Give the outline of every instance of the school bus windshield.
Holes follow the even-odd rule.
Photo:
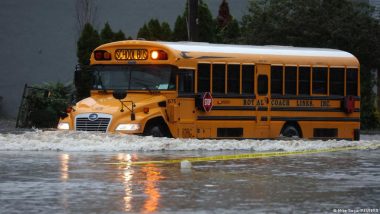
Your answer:
[[[175,90],[175,72],[176,68],[172,66],[166,65],[122,65],[102,66],[98,65],[92,67],[93,79],[93,89],[98,90],[115,90],[119,89],[128,90]]]

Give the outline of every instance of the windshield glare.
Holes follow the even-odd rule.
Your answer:
[[[175,69],[173,66],[165,65],[127,65],[123,66],[93,66],[93,89],[102,90],[108,90],[106,89],[115,90],[119,89],[130,90],[175,90]]]

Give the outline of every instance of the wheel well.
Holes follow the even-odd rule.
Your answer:
[[[144,134],[146,129],[154,126],[158,126],[163,127],[165,134],[168,137],[172,137],[170,130],[167,125],[164,119],[161,116],[153,118],[149,119],[145,124],[144,130]]]
[[[299,122],[291,121],[286,121],[281,130],[281,133],[279,134],[282,134],[285,128],[289,126],[293,126],[294,127],[299,131],[301,139],[303,136],[302,130],[301,128],[298,123]]]

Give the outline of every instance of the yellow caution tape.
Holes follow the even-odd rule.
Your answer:
[[[185,160],[192,162],[196,162],[219,161],[229,160],[248,159],[265,158],[274,157],[278,157],[295,155],[314,154],[316,153],[335,152],[353,150],[358,150],[375,149],[380,148],[380,143],[379,145],[367,146],[352,146],[332,148],[322,149],[309,150],[293,151],[270,152],[254,153],[243,154],[229,155],[222,155],[203,157],[198,157],[179,159],[148,161],[124,162],[114,163],[108,163],[111,164],[121,164],[136,165],[159,164],[170,164],[179,163]]]

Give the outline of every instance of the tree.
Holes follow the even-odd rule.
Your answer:
[[[78,62],[82,71],[84,69],[90,64],[90,57],[93,50],[101,44],[101,41],[98,32],[93,28],[91,24],[87,23],[85,26],[77,43],[77,52]],[[79,80],[75,79],[76,96],[78,100],[88,97],[90,94],[90,86],[89,82],[91,81],[90,72],[86,72],[83,78]]]
[[[100,38],[98,32],[93,28],[91,24],[87,23],[85,26],[77,43],[77,51],[78,63],[81,65],[89,65],[90,61],[90,57],[92,52],[96,47],[100,45]]]
[[[137,36],[137,38],[143,38],[147,40],[155,41],[159,40],[164,41],[171,41],[172,37],[172,32],[168,23],[166,22],[162,22],[162,24],[156,19],[152,19],[147,23],[149,24],[144,24],[139,30]]]
[[[162,22],[161,26],[161,30],[160,39],[162,40],[171,41],[172,39],[172,31],[169,24],[166,22]]]
[[[150,37],[151,38],[150,30],[149,29],[147,25],[145,24],[144,23],[143,27],[140,28],[138,32],[137,37],[137,38],[141,39],[140,38],[148,39],[148,41]]]
[[[237,41],[240,36],[240,28],[238,23],[236,19],[234,19],[230,13],[228,4],[226,0],[223,0],[219,8],[219,12],[217,17],[216,20],[217,25],[216,32],[217,42],[220,43],[236,43],[239,41]]]
[[[106,22],[105,25],[100,34],[101,42],[103,44],[108,43],[114,41],[115,37],[115,33],[112,30],[108,22]]]
[[[118,32],[114,34],[114,41],[117,41],[126,40],[125,34],[120,30]],[[130,38],[129,36],[128,39]]]
[[[188,34],[187,27],[186,18],[183,14],[182,16],[178,16],[175,22],[172,37],[174,41],[187,41],[188,39]]]
[[[198,13],[198,23],[197,28],[198,26],[198,41],[205,42],[215,42],[216,40],[216,32],[215,23],[212,16],[210,11],[208,8],[207,4],[206,4],[201,0],[199,0]]]
[[[362,94],[361,98],[362,110],[362,115],[361,119],[363,127],[369,127],[378,126],[380,122],[374,107],[372,88],[373,84],[370,68],[380,68],[380,26],[378,21],[372,17],[373,11],[367,4],[361,4],[346,0],[333,1],[321,0],[255,0],[250,3],[248,14],[243,16],[242,25],[242,42],[249,44],[262,45],[284,45],[335,48],[347,51],[355,55],[361,63],[361,78]],[[377,121],[375,125],[373,121]]]
[[[197,17],[197,30],[198,34],[197,37],[197,41],[204,42],[216,42],[216,29],[214,20],[208,7],[202,0],[199,0],[198,6]],[[173,33],[173,41],[185,41],[189,40],[188,29],[188,23],[187,19],[188,15],[188,3],[186,6],[182,16],[178,16],[175,23]]]
[[[78,35],[82,32],[86,24],[88,23],[92,25],[96,24],[95,23],[95,16],[96,18],[97,8],[96,1],[90,0],[76,0],[76,6],[75,4],[76,13],[77,29]]]
[[[106,22],[105,25],[100,34],[101,42],[103,44],[116,41],[125,40],[125,35],[120,29],[117,33],[113,32],[108,22]]]

